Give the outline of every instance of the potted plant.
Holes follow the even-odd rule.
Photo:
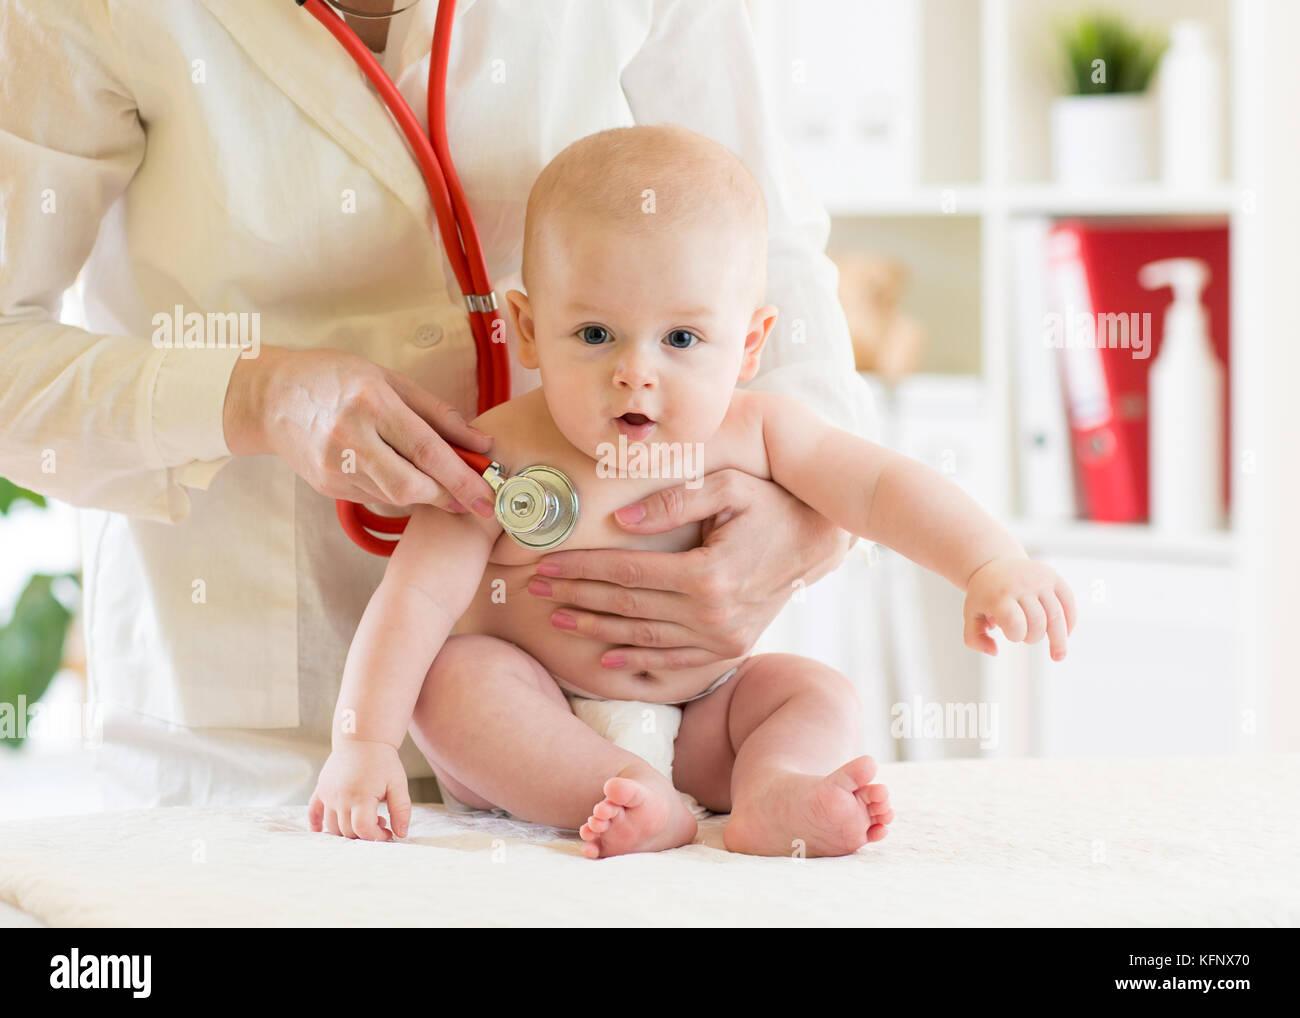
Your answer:
[[[1146,90],[1167,44],[1162,37],[1133,30],[1118,16],[1102,12],[1089,12],[1056,26],[1067,94],[1056,99],[1052,108],[1052,137],[1054,176],[1059,184],[1084,190],[1154,179],[1156,161],[1155,146],[1156,130],[1154,106]]]
[[[30,714],[30,708],[45,692],[64,661],[65,642],[75,611],[56,596],[55,589],[64,577],[79,582],[78,574],[35,574],[28,580],[9,619],[0,624],[0,745],[12,749],[22,746],[27,725],[20,713]],[[46,504],[44,497],[0,477],[0,516],[7,515],[15,504],[25,502],[43,508]]]

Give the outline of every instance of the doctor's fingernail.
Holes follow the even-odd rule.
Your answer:
[[[601,659],[602,666],[612,668],[620,667],[625,664],[626,658],[620,655],[613,656]]]
[[[527,588],[532,593],[544,596],[550,596],[552,592],[551,585],[546,581],[537,577],[532,577],[528,583]]]
[[[448,503],[447,508],[450,511],[456,513],[462,513],[466,512],[465,507],[457,501],[453,499]]]
[[[615,515],[621,522],[628,523],[635,523],[640,521],[645,518],[646,512],[643,506],[639,502],[631,505],[623,507],[616,511]]]
[[[538,573],[550,576],[561,576],[561,570],[557,564],[549,562],[541,562],[535,568]]]
[[[485,518],[491,518],[494,514],[492,505],[486,497],[479,496],[474,499],[472,504],[475,511],[481,516]]]
[[[577,623],[573,617],[562,612],[555,612],[551,617],[552,624],[559,628],[569,630],[576,629]]]

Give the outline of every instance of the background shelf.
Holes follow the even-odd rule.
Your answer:
[[[1255,116],[1254,131],[1275,131],[1248,96],[1243,26],[1250,28],[1248,7],[1236,0],[1144,0],[1121,9],[1128,21],[1143,29],[1164,30],[1181,17],[1206,23],[1223,71],[1225,180],[1192,190],[1145,184],[1085,191],[1058,187],[1051,179],[1051,104],[1062,91],[1056,76],[1053,27],[1065,14],[1115,6],[1086,0],[901,0],[887,5],[865,0],[851,5],[857,19],[884,8],[919,54],[913,71],[899,74],[897,90],[860,62],[828,52],[820,73],[849,67],[917,122],[902,138],[914,146],[907,180],[846,179],[845,168],[872,165],[846,150],[828,156],[815,136],[788,135],[832,217],[830,253],[865,251],[892,256],[907,264],[911,278],[901,309],[921,321],[930,340],[917,378],[876,398],[890,437],[932,466],[955,461],[953,477],[1011,530],[1031,554],[1054,565],[1072,583],[1087,621],[1074,636],[1066,663],[1049,662],[1045,644],[1008,646],[995,658],[971,653],[950,629],[961,612],[961,594],[905,560],[891,559],[888,597],[919,604],[912,632],[895,617],[880,630],[895,641],[888,679],[895,694],[924,687],[931,697],[997,701],[1006,730],[994,753],[1133,755],[1151,752],[1227,752],[1247,745],[1235,711],[1255,697],[1249,674],[1255,622],[1240,578],[1262,554],[1247,531],[1249,487],[1234,474],[1231,529],[1189,537],[1167,536],[1147,526],[1023,519],[1018,508],[1013,231],[1024,218],[1110,218],[1227,224],[1230,231],[1233,328],[1230,463],[1261,442],[1251,438],[1250,360],[1241,293],[1252,284],[1241,234],[1259,227],[1256,192],[1245,184],[1242,135]],[[821,32],[766,37],[776,47],[774,93],[794,106],[809,98],[786,78],[784,59],[804,56],[841,25],[823,21]],[[781,7],[785,19],[830,17],[830,0],[754,0],[754,10]],[[841,588],[824,609],[854,599]],[[856,45],[856,29],[830,45]],[[1115,709],[1124,711],[1123,723],[1102,723]],[[1192,694],[1184,703],[1169,702],[1180,688]],[[937,752],[977,752],[969,744]]]

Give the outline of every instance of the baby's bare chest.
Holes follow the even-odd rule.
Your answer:
[[[661,533],[635,533],[621,528],[614,515],[616,511],[671,488],[680,487],[687,492],[699,489],[704,482],[674,477],[633,477],[601,476],[583,470],[583,464],[570,463],[567,470],[552,459],[548,464],[563,472],[575,489],[578,508],[576,524],[563,543],[552,549],[540,550],[522,545],[508,534],[502,532],[492,551],[488,564],[498,566],[530,566],[550,552],[591,549],[637,549],[677,553],[696,547],[700,544],[701,523],[692,521]],[[665,500],[677,505],[680,500],[672,496]]]
[[[661,442],[608,444],[597,449],[595,458],[564,440],[547,417],[529,420],[528,399],[523,399],[519,416],[503,421],[490,455],[512,476],[539,464],[563,473],[577,494],[577,518],[573,530],[557,547],[541,550],[520,544],[505,531],[496,539],[484,577],[531,574],[533,565],[546,555],[559,552],[594,549],[631,549],[673,553],[690,550],[701,545],[702,521],[691,519],[661,533],[640,533],[624,529],[613,516],[618,509],[641,502],[696,510],[685,515],[711,514],[721,509],[702,497],[710,474],[733,469],[764,478],[770,476],[761,431],[748,424],[742,414],[729,414],[722,427],[705,442]]]

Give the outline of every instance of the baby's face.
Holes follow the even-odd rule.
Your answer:
[[[548,247],[531,298],[516,290],[507,295],[520,343],[519,356],[523,366],[539,369],[550,414],[568,441],[596,459],[604,442],[617,449],[622,434],[628,443],[698,443],[713,437],[725,415],[736,383],[755,376],[762,346],[778,313],[771,304],[755,309],[745,298],[753,283],[745,277],[755,260],[722,231],[670,229],[632,234],[606,228],[567,224],[547,234]]]

